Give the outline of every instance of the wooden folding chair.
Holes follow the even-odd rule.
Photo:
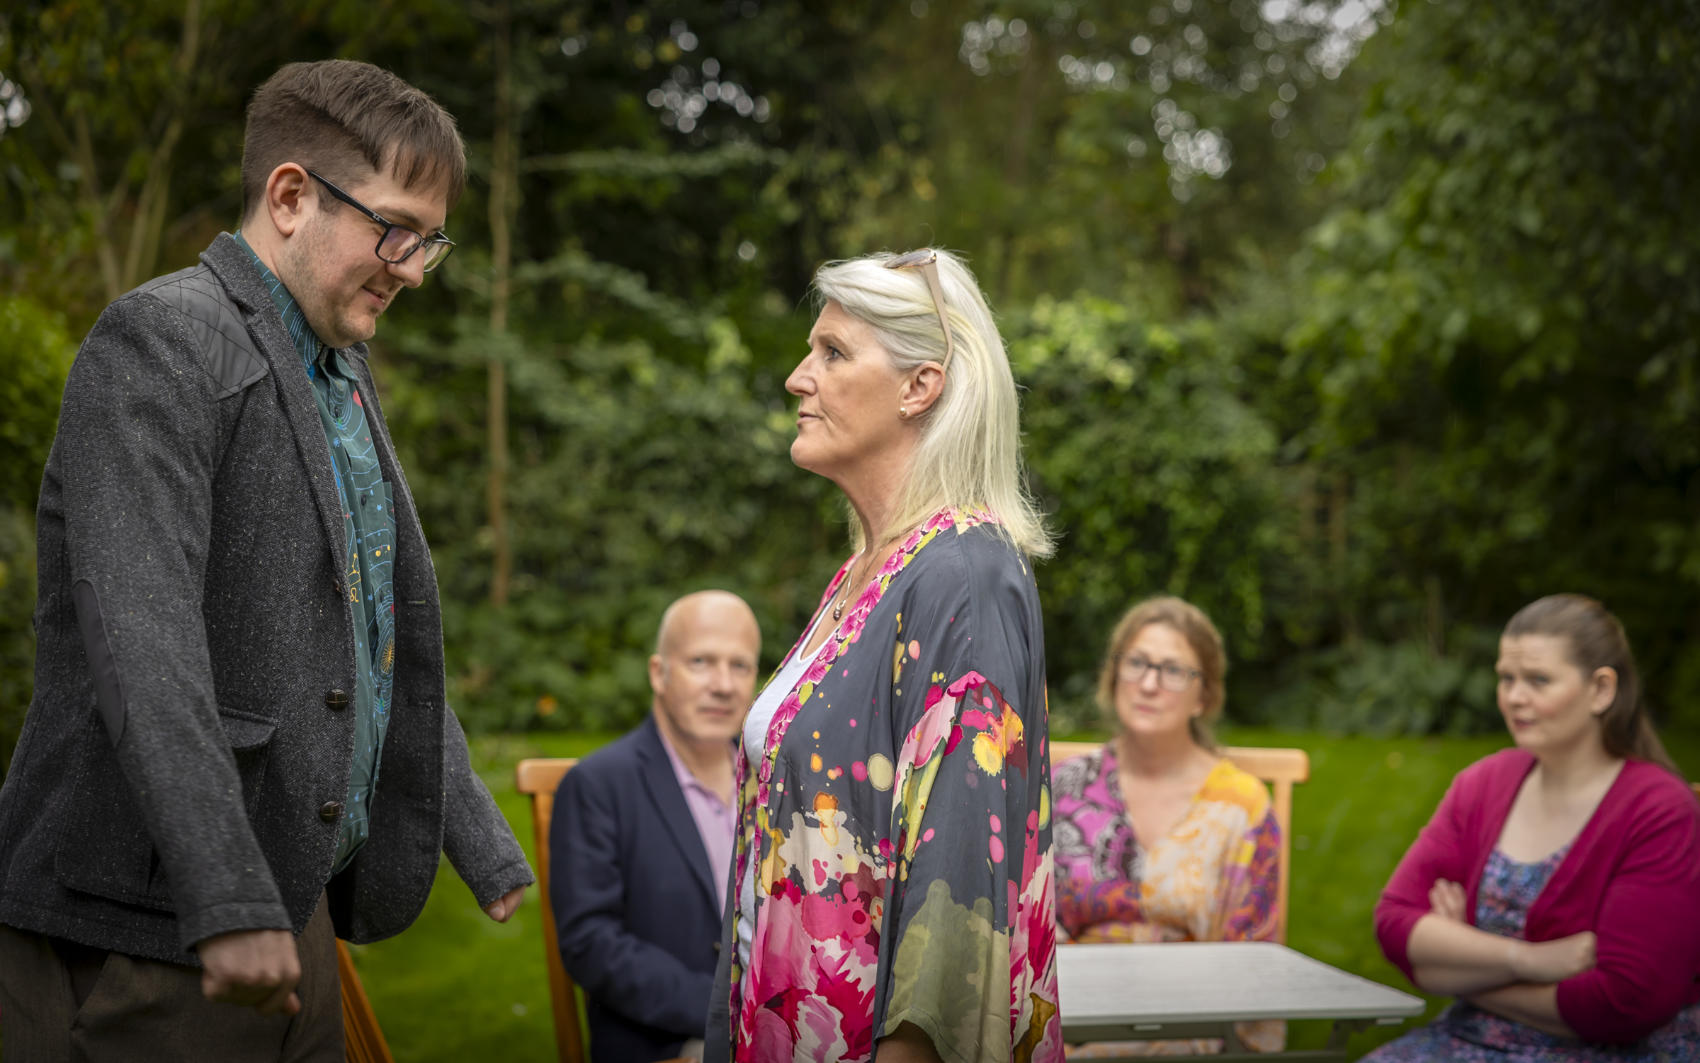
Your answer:
[[[535,841],[533,864],[538,876],[545,956],[559,1063],[585,1063],[585,1044],[573,982],[564,970],[559,952],[558,933],[550,897],[550,853],[549,836],[555,792],[562,776],[577,762],[572,758],[527,758],[516,765],[516,784],[519,791],[530,797]]]
[[[1280,851],[1278,863],[1277,940],[1284,943],[1287,924],[1290,869],[1292,801],[1293,784],[1308,780],[1308,754],[1302,749],[1270,747],[1223,747],[1221,752],[1240,769],[1261,779],[1271,787],[1274,813],[1280,834]],[[1091,752],[1102,747],[1097,742],[1051,742],[1050,751],[1052,766],[1071,757]]]
[[[529,758],[520,761],[516,767],[517,790],[531,798],[535,842],[534,861],[541,898],[543,937],[559,1063],[586,1063],[586,1050],[574,983],[565,970],[560,957],[557,928],[550,898],[551,859],[549,838],[555,792],[562,777],[577,761],[573,758]],[[684,1058],[664,1063],[692,1063]]]
[[[339,939],[337,943],[338,970],[341,987],[342,1008],[345,1027],[345,1055],[349,1063],[394,1063],[392,1057],[345,943]]]

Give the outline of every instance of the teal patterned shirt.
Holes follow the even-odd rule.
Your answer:
[[[356,643],[355,744],[345,810],[340,823],[333,874],[343,870],[367,838],[383,740],[388,725],[393,685],[395,614],[393,590],[394,554],[397,538],[391,484],[383,479],[354,373],[345,352],[325,346],[318,338],[290,293],[237,233],[235,239],[251,255],[279,311],[310,382],[324,428],[344,516],[345,570],[350,591],[349,605]]]

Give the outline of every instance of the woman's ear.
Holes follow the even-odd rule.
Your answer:
[[[899,389],[899,408],[903,417],[912,418],[923,416],[936,402],[942,394],[945,377],[942,369],[937,363],[927,362],[906,375]]]
[[[1596,716],[1601,716],[1613,703],[1617,694],[1618,678],[1615,669],[1608,667],[1602,667],[1595,670],[1589,680],[1590,711]]]

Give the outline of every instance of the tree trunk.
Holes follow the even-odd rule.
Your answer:
[[[509,598],[512,565],[511,546],[506,509],[506,490],[509,467],[506,380],[507,333],[511,287],[512,229],[517,212],[517,153],[514,145],[510,6],[505,2],[499,6],[493,53],[495,72],[495,109],[492,142],[489,209],[492,267],[490,322],[493,354],[488,367],[487,416],[489,474],[487,481],[487,508],[492,540],[492,566],[489,600],[497,609],[505,606]]]
[[[1425,576],[1425,630],[1427,647],[1432,657],[1439,658],[1444,655],[1446,646],[1444,597],[1441,579],[1431,572]]]
[[[1329,498],[1330,566],[1333,574],[1343,642],[1347,646],[1356,646],[1361,639],[1361,629],[1348,568],[1348,526],[1347,513],[1349,490],[1349,477],[1343,470],[1335,472]]]
[[[95,250],[107,302],[113,300],[153,276],[166,223],[174,151],[184,131],[184,114],[190,105],[195,74],[201,61],[203,20],[201,0],[187,0],[184,8],[182,32],[173,62],[174,88],[154,119],[156,142],[146,161],[141,187],[131,203],[131,179],[122,167],[109,191],[101,187],[97,153],[88,114],[78,111],[67,115],[71,128],[66,130],[50,107],[40,107],[51,135],[77,166],[83,207],[94,221]],[[121,215],[129,213],[128,237],[120,239]]]

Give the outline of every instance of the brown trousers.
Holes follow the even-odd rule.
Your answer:
[[[200,969],[90,949],[0,925],[0,1062],[18,1063],[344,1063],[343,1025],[334,933],[323,897],[297,943],[303,975],[297,989],[303,1009],[295,1016],[262,1016],[253,1008],[208,1001],[202,994]]]

